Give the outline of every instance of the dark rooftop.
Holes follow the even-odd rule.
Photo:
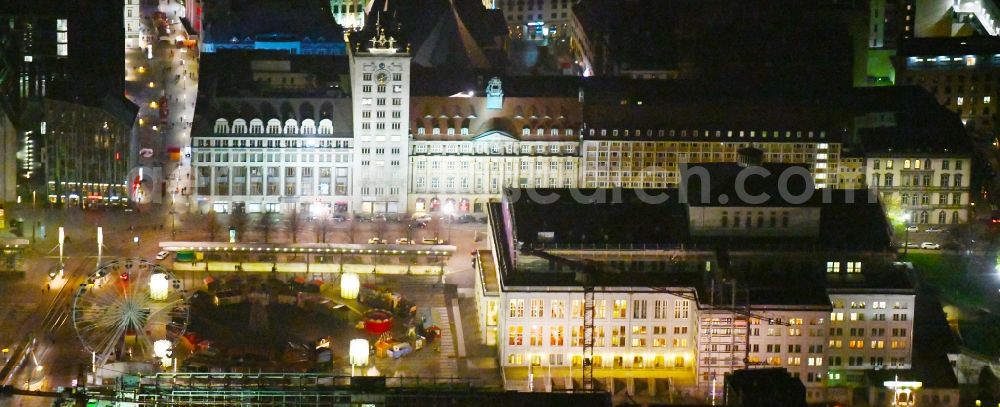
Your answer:
[[[996,54],[1000,54],[1000,38],[988,36],[964,36],[960,37],[907,38],[900,40],[897,55],[905,57],[912,56],[925,56],[980,55],[987,55],[991,57]]]
[[[241,1],[211,2],[205,6],[205,32],[206,42],[229,42],[234,38],[240,41],[247,39],[253,40],[262,35],[278,34],[301,40],[308,38],[310,41],[343,42],[343,30],[334,20],[329,8],[329,2],[321,0],[243,0]]]
[[[221,50],[214,53],[202,54],[200,62],[199,94],[208,92],[217,97],[346,97],[349,71],[348,60],[346,56],[318,55],[291,55],[283,51],[259,50]],[[290,73],[304,73],[309,75],[309,83],[295,87],[283,87],[276,84],[270,85],[265,82],[254,81],[254,63],[287,61]],[[258,64],[258,72],[273,72]]]
[[[880,252],[890,249],[888,228],[880,203],[866,190],[818,190],[804,202],[796,204],[781,201],[780,194],[776,193],[763,206],[820,207],[820,234],[817,239],[762,237],[699,238],[689,235],[688,205],[679,201],[679,190],[585,189],[574,190],[552,189],[533,190],[534,198],[526,190],[508,189],[503,196],[514,214],[514,229],[517,241],[527,245],[538,244],[551,247],[575,245],[609,247],[619,246],[631,249],[662,247],[713,250],[721,244],[744,248],[764,247],[815,250],[862,250]],[[650,203],[646,197],[666,196],[666,201]],[[756,190],[751,185],[747,191],[763,191],[771,188]],[[695,206],[700,197],[689,200]],[[728,206],[741,206],[733,200]],[[778,176],[774,175],[767,180],[776,181]],[[554,198],[553,203],[541,203]],[[631,222],[622,220],[641,220],[641,222]],[[721,186],[712,190],[723,191]],[[717,205],[716,197],[710,201]],[[693,186],[693,191],[701,186]]]

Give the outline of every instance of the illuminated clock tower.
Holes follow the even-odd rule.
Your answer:
[[[353,166],[355,175],[352,190],[354,211],[361,214],[402,213],[406,212],[406,199],[408,176],[409,100],[410,86],[410,55],[407,49],[381,28],[377,27],[374,36],[369,40],[353,44],[349,48],[353,110],[354,143]]]

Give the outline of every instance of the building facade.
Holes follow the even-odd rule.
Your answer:
[[[357,43],[358,48],[349,50],[353,109],[354,137],[354,168],[355,180],[352,191],[354,211],[364,213],[402,213],[407,211],[409,139],[410,73],[410,54],[404,51],[404,46],[383,30],[379,29],[375,36],[365,43]]]
[[[215,97],[197,104],[195,125],[192,130],[192,158],[194,191],[177,191],[193,195],[191,210],[229,212],[234,210],[288,212],[294,210],[315,215],[346,212],[350,209],[354,175],[354,145],[351,101],[336,86],[337,69],[316,58],[287,59],[284,55],[241,60],[234,54],[230,60],[203,59],[203,64],[211,70],[214,63],[223,62],[227,73],[214,83]],[[242,78],[252,78],[253,88],[242,85]],[[228,84],[241,83],[229,89]],[[241,78],[231,83],[230,78]]]
[[[578,186],[579,148],[578,130],[581,125],[581,110],[577,98],[553,97],[504,97],[501,80],[494,78],[488,84],[485,96],[459,97],[414,97],[411,104],[411,116],[413,120],[410,163],[409,211],[418,212],[450,210],[456,213],[484,213],[485,203],[498,198],[503,188],[574,188]]]
[[[734,162],[740,149],[752,146],[763,151],[765,163],[803,163],[808,164],[818,188],[837,185],[841,145],[838,139],[828,137],[826,131],[787,131],[672,129],[590,129],[583,131],[580,178],[580,186],[588,188],[670,188],[679,186],[681,167],[689,163]]]
[[[972,129],[975,136],[980,133],[990,136],[1000,125],[1000,109],[997,105],[1000,92],[1000,41],[994,37],[955,37],[951,38],[916,38],[904,40],[901,44],[894,64],[897,72],[897,84],[919,86],[935,96],[941,105],[958,114],[965,125]]]
[[[865,170],[871,188],[878,191],[888,205],[888,210],[912,224],[955,224],[967,222],[969,214],[969,187],[971,158],[917,156],[905,154],[880,154],[867,157]]]
[[[130,49],[141,48],[143,45],[141,38],[142,25],[141,21],[140,0],[124,0],[124,16],[125,38],[125,48]]]
[[[671,399],[708,402],[721,399],[725,374],[755,366],[782,367],[805,384],[808,402],[845,402],[850,387],[863,385],[865,372],[875,369],[911,369],[914,288],[903,271],[890,264],[893,256],[885,220],[877,201],[846,197],[849,191],[834,191],[830,202],[814,199],[800,206],[764,204],[785,213],[771,222],[748,215],[746,224],[731,216],[742,207],[729,205],[680,204],[675,200],[641,205],[638,196],[624,191],[614,208],[601,202],[577,204],[568,193],[543,189],[557,198],[550,202],[534,202],[519,191],[507,190],[500,203],[489,204],[489,249],[476,253],[476,298],[484,344],[496,347],[507,388],[523,391],[558,391],[583,387],[585,357],[592,361],[594,386],[618,395],[626,392],[634,402],[660,402]],[[647,220],[641,224],[609,226],[621,217],[617,210]],[[732,248],[721,252],[703,249],[701,242],[727,240]],[[848,229],[875,238],[863,241],[840,236]],[[770,244],[737,243],[754,236],[770,236]],[[584,240],[598,230],[605,234],[595,244]],[[820,285],[802,285],[794,281],[826,281]],[[571,220],[589,217],[593,227]],[[703,213],[707,209],[726,215],[709,216]],[[557,213],[572,219],[561,221],[553,217]],[[735,226],[742,234],[724,233]],[[712,174],[722,167],[707,167]]]
[[[512,37],[526,39],[546,43],[551,40],[569,37],[569,25],[571,17],[572,7],[578,0],[530,0],[526,2],[517,0],[491,0],[492,8],[489,4],[485,7],[502,10]],[[484,0],[484,5],[488,4]]]

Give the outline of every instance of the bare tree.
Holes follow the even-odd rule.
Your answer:
[[[287,220],[289,232],[292,239],[292,243],[297,243],[297,235],[301,230],[303,225],[302,218],[297,209],[298,208],[293,208],[289,214]]]
[[[319,219],[319,223],[314,228],[316,235],[316,243],[326,243],[327,235],[331,226],[330,220],[328,216],[324,216]]]
[[[206,218],[204,225],[209,236],[209,241],[215,241],[217,235],[221,229],[221,225],[219,221],[217,213],[213,210],[211,210],[207,213]]]
[[[230,227],[234,228],[237,232],[238,240],[241,241],[245,241],[246,237],[246,228],[248,221],[248,215],[244,209],[240,208],[236,208],[230,216]]]
[[[375,219],[376,225],[376,236],[380,239],[385,239],[387,228],[387,219]]]
[[[351,218],[347,221],[349,222],[345,230],[345,234],[349,243],[353,244],[356,243],[356,240],[359,229],[357,219]]]
[[[261,234],[263,239],[264,243],[269,243],[269,239],[271,234],[273,230],[273,223],[274,213],[269,211],[268,211],[261,214],[257,227]]]

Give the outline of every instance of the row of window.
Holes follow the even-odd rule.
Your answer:
[[[250,120],[249,125],[245,119],[235,119],[230,127],[228,120],[220,118],[216,120],[213,129],[214,133],[220,134],[231,133],[272,134],[333,134],[333,122],[329,119],[321,119],[317,128],[315,120],[310,119],[304,119],[300,125],[295,119],[288,119],[283,123],[277,119],[270,119],[266,124],[260,119],[254,119]]]
[[[622,368],[626,367],[634,369],[649,368],[683,368],[688,364],[684,356],[676,355],[671,359],[664,355],[647,356],[643,355],[613,355],[606,358],[601,355],[594,355],[591,362],[595,368]],[[520,366],[525,364],[525,354],[519,353],[509,353],[507,359],[507,365],[514,366]],[[564,354],[548,354],[548,366],[565,366],[565,359]],[[529,353],[527,362],[532,366],[542,366],[543,354],[535,353]],[[583,363],[583,355],[572,355],[571,360],[572,367],[581,367]]]
[[[522,154],[547,154],[545,153],[556,154],[562,153],[569,154],[576,154],[576,146],[573,144],[561,143],[549,143],[521,144],[518,146],[514,143],[492,143],[488,145],[481,143],[449,143],[446,147],[439,143],[432,144],[415,144],[413,149],[415,153],[424,154],[429,152],[433,154],[439,154],[443,153],[452,154],[472,154],[475,146],[475,153],[482,154],[490,153],[491,154],[515,154],[516,151]]]
[[[537,188],[571,188],[575,183],[575,178],[563,178],[561,184],[558,178],[552,177],[547,178],[535,177],[533,183],[527,178],[520,178],[518,185],[522,188],[528,188],[532,187]],[[485,193],[483,182],[483,178],[475,178],[475,189],[468,177],[445,177],[445,188],[451,192],[458,192],[456,191]],[[424,192],[427,185],[425,177],[419,176],[414,178],[414,186],[415,192]],[[442,178],[438,177],[430,177],[430,188],[431,192],[440,191],[442,184]],[[494,176],[491,180],[489,193],[499,193],[500,183],[500,179]],[[511,187],[513,184],[509,181],[505,181],[503,187]]]
[[[763,131],[727,130],[725,134],[727,138],[748,136],[753,139],[759,134],[761,138],[767,138],[769,137],[777,139],[783,138],[790,139],[793,135],[793,131]],[[689,134],[689,130],[682,130],[678,131],[673,129],[668,130],[658,129],[656,135],[659,137],[675,137],[678,135],[686,138]],[[690,133],[693,137],[705,136],[719,138],[723,136],[723,131],[719,130],[712,131],[708,130],[691,130]],[[817,135],[821,139],[825,138],[825,131],[813,132],[815,131],[794,131],[795,138],[802,138],[804,133],[810,139]],[[591,137],[597,134],[601,136],[608,136],[608,129],[602,129],[598,130],[591,128],[588,133]],[[636,129],[631,134],[637,137],[643,136],[642,130]],[[611,135],[616,138],[620,133],[620,129],[611,129]],[[646,129],[645,134],[646,137],[653,137],[653,129]],[[829,146],[825,143],[817,143],[817,149],[824,149]],[[630,130],[621,130],[625,138],[630,136]]]
[[[650,315],[655,319],[665,319],[670,318],[685,319],[690,317],[690,300],[632,300],[632,319],[645,319]],[[529,316],[533,318],[546,317],[546,301],[542,299],[530,299],[529,306]],[[625,319],[628,315],[628,300],[612,300],[612,319]],[[509,299],[509,317],[514,318],[524,317],[525,299]],[[565,318],[566,304],[565,300],[551,300],[549,304],[550,318]],[[606,318],[608,301],[602,299],[593,301],[593,314],[595,318]],[[574,318],[584,318],[584,300],[571,300],[570,316]],[[652,313],[647,312],[649,303],[652,303]]]
[[[295,163],[299,162],[308,163],[347,163],[351,162],[351,154],[346,153],[340,154],[316,154],[286,153],[283,155],[279,153],[257,153],[217,152],[215,153],[195,153],[194,158],[194,163]]]
[[[922,169],[927,170],[933,170],[931,159],[912,159],[903,159],[903,169],[911,169],[918,170]],[[895,160],[891,159],[886,160],[874,159],[872,161],[873,169],[880,170],[883,164],[886,170],[893,170]],[[944,170],[950,170],[951,164],[950,160],[944,159],[946,160],[941,160],[941,165],[939,169]],[[963,160],[954,160],[954,170],[963,170]]]
[[[884,184],[879,183],[881,176],[878,172],[874,174],[872,174],[872,181],[871,185],[877,187],[881,185],[885,187],[893,187],[894,185],[895,178],[893,173],[884,173]],[[949,186],[948,179],[949,178],[941,177],[942,185],[939,187],[946,188],[952,187],[956,188],[960,188],[964,187],[962,174],[954,174],[953,177],[954,183]],[[924,186],[930,186],[930,176],[928,175],[922,178],[924,181]],[[910,186],[909,183],[911,179],[909,176],[904,176],[904,186]],[[914,186],[919,186],[919,178],[913,176]]]
[[[892,337],[907,337],[907,328],[892,328],[888,331],[883,327],[879,328],[870,328],[870,336],[877,337],[886,336],[886,332],[890,333]],[[864,337],[867,332],[865,328],[857,327],[847,329],[848,336],[855,337]],[[845,331],[843,327],[831,327],[829,330],[829,336],[833,337],[838,336],[844,336]]]
[[[542,171],[547,167],[551,171],[558,171],[560,166],[567,171],[571,171],[575,169],[575,163],[572,161],[549,161],[546,166],[544,161],[534,161],[534,166],[535,171]],[[472,161],[464,160],[466,161],[444,161],[445,167],[449,170],[455,170],[459,169],[466,170],[470,169]],[[531,161],[527,160],[521,160],[519,165],[520,171],[528,171],[531,167]],[[427,168],[428,160],[419,160],[414,163],[416,170],[422,170]],[[434,171],[442,168],[442,161],[431,160],[430,167]],[[500,171],[500,162],[494,160],[489,167],[493,171]],[[485,166],[482,161],[475,161],[476,170],[483,170]],[[513,170],[513,162],[508,160],[505,164],[505,168],[508,172]]]
[[[737,228],[743,227],[747,228],[751,228],[754,223],[753,211],[748,211],[744,213],[739,211],[734,211],[733,218],[732,227]],[[768,219],[768,223],[769,227],[773,228],[777,227],[778,219],[776,211],[770,211]],[[720,222],[721,228],[730,227],[729,216],[729,211],[722,211]],[[763,211],[758,211],[756,219],[756,228],[763,228],[765,224],[765,215]],[[789,212],[783,210],[781,218],[781,227],[785,228],[789,227]],[[746,219],[742,223],[741,219]],[[745,215],[745,218],[740,217]]]
[[[865,313],[861,312],[852,312],[846,314],[850,321],[865,321],[867,318]],[[841,312],[831,312],[831,322],[843,322],[845,319],[845,313]],[[908,321],[908,313],[892,313],[892,321]],[[885,321],[886,314],[882,313],[875,314],[872,314],[872,321]]]
[[[292,140],[278,139],[248,139],[244,138],[234,139],[206,139],[196,138],[193,143],[195,147],[232,148],[324,148],[349,149],[352,145],[350,140],[327,140],[305,139]]]
[[[631,336],[626,337],[628,330],[625,325],[610,327],[610,342],[607,342],[606,327],[602,326],[595,326],[593,331],[594,347],[604,347],[608,343],[613,347],[649,347],[660,348],[664,347],[685,348],[689,346],[688,327],[673,327],[673,335],[686,335],[682,337],[668,337],[667,326],[656,326],[651,331],[647,326],[631,326]],[[521,325],[509,325],[508,329],[507,346],[530,346],[534,347],[549,346],[566,346],[579,347],[584,345],[584,326],[580,325],[570,329],[570,337],[567,343],[565,327],[561,325],[548,327],[547,341],[545,334],[546,328],[538,325],[531,325],[528,330],[528,339],[525,343],[525,327]],[[653,335],[649,335],[650,330]]]

